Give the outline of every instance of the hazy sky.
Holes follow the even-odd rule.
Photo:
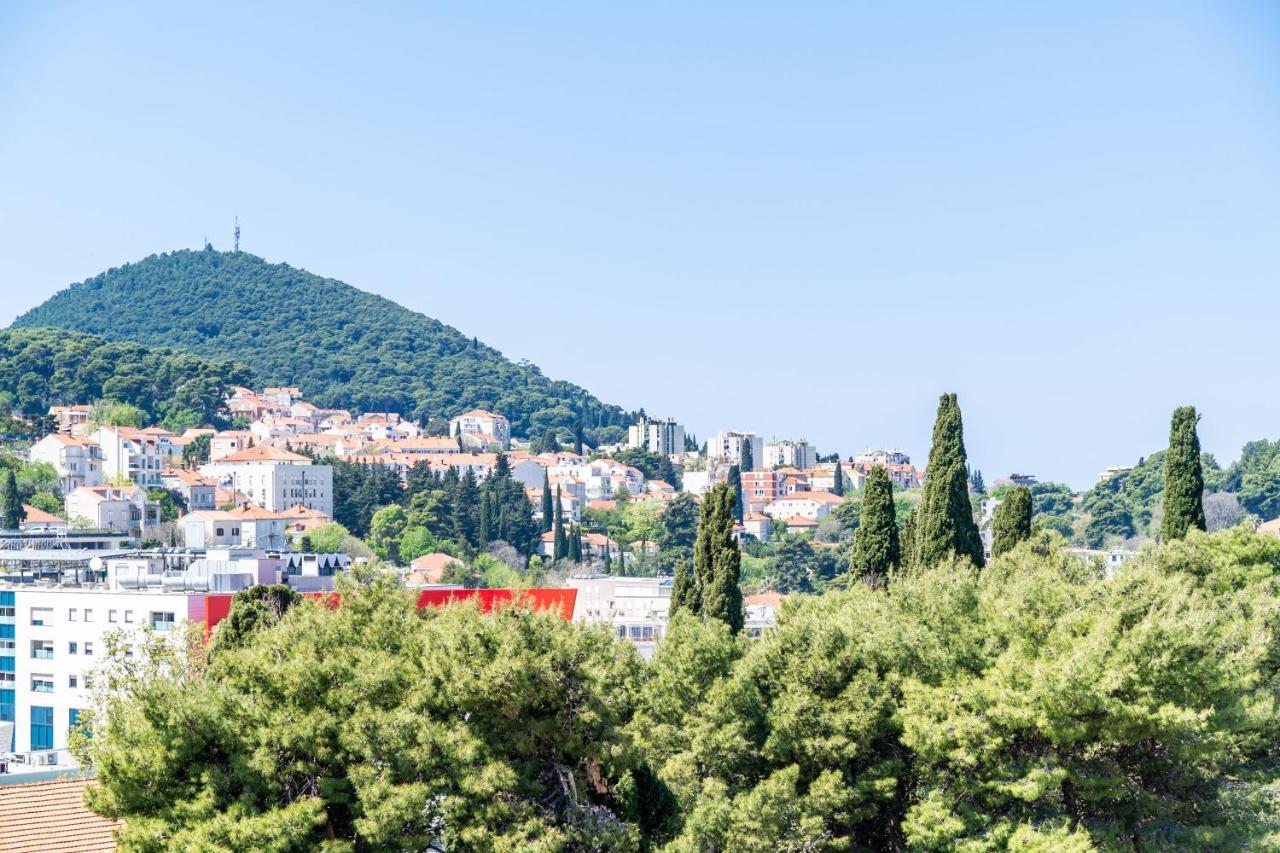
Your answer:
[[[1164,446],[1174,405],[1200,406],[1202,442],[1226,463],[1247,439],[1280,435],[1280,398],[1274,380],[1280,300],[1280,6],[1271,2],[990,4],[712,3],[470,3],[313,9],[311,4],[68,4],[0,3],[0,325],[73,281],[158,251],[230,243],[233,216],[241,217],[243,249],[382,293],[622,405],[675,416],[702,437],[722,427],[809,438],[824,452],[899,445],[923,464],[938,393],[959,392],[971,459],[990,479],[1012,469],[1088,486],[1098,470]]]

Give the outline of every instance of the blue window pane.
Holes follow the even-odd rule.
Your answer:
[[[16,624],[5,623],[0,625],[0,639],[14,639],[16,636]]]
[[[7,592],[0,592],[0,606],[8,606],[10,607],[15,606],[15,594],[12,590]]]
[[[31,750],[48,750],[53,748],[53,707],[31,706]]]
[[[14,672],[15,670],[14,656],[0,656],[0,671],[7,672]]]

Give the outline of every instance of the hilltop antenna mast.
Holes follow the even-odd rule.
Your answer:
[[[239,250],[240,232],[240,227],[238,223],[238,216],[236,216],[234,230],[234,252],[238,254]]]

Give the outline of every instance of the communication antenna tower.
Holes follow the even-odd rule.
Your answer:
[[[235,219],[233,248],[233,252],[239,253],[240,227],[238,223],[238,215]]]

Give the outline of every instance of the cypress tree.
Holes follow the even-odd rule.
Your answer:
[[[581,421],[575,424],[574,435],[573,450],[576,455],[582,455],[584,446],[583,433],[583,427]]]
[[[561,447],[555,432],[552,428],[547,428],[544,432],[541,443],[541,452],[548,453],[555,453],[560,451]]]
[[[918,505],[912,507],[904,516],[902,528],[900,532],[900,566],[905,567],[914,565],[916,536],[916,522],[918,514]]]
[[[734,465],[729,470],[727,480],[728,492],[732,501],[730,508],[733,518],[741,523],[743,516],[741,474],[740,466]]]
[[[687,560],[682,557],[676,560],[669,612],[673,616],[678,610],[689,609],[689,593],[692,580],[690,576]]]
[[[701,612],[704,617],[719,619],[727,624],[731,632],[736,634],[742,630],[745,616],[740,581],[741,556],[737,540],[733,531],[732,498],[726,485],[716,486],[721,495],[715,504],[710,526],[707,532],[709,554],[711,558],[710,576],[701,593]]]
[[[1011,489],[998,506],[994,514],[992,530],[992,556],[997,557],[1011,550],[1020,542],[1030,538],[1032,525],[1032,497],[1029,487],[1018,486]]]
[[[22,504],[13,469],[6,469],[3,477],[0,481],[0,516],[2,516],[3,526],[9,529],[18,529],[26,517],[25,509]]]
[[[544,470],[544,483],[541,504],[542,516],[541,533],[550,532],[553,528],[555,508],[551,492],[549,481],[549,471]]]
[[[752,445],[750,440],[744,438],[741,444],[741,451],[739,463],[740,465],[740,471],[744,471],[748,472],[754,470],[754,463]]]
[[[713,543],[716,537],[713,529],[720,512],[722,497],[728,493],[728,487],[722,484],[715,487],[705,495],[700,511],[699,523],[694,546],[694,560],[693,573],[685,600],[689,610],[696,614],[701,614],[704,591],[709,588],[714,570],[714,550]]]
[[[1169,444],[1164,463],[1164,495],[1161,537],[1165,541],[1184,538],[1190,529],[1206,530],[1206,519],[1202,499],[1204,487],[1200,445],[1196,429],[1198,416],[1194,407],[1184,406],[1176,409],[1172,415]]]
[[[843,496],[845,493],[845,488],[841,463],[837,454],[834,472],[832,493],[838,496]]]
[[[973,515],[970,501],[962,418],[956,395],[951,393],[941,395],[932,438],[932,444],[926,470],[926,480],[915,526],[915,564],[923,567],[932,566],[952,553],[970,559],[978,568],[984,564],[982,541]]]
[[[563,523],[561,489],[557,485],[553,514],[553,560],[557,561],[565,557],[567,552],[567,543]]]
[[[581,530],[577,525],[573,525],[571,531],[569,538],[569,543],[568,557],[572,562],[581,564],[582,560],[582,547]]]
[[[891,480],[884,466],[874,466],[867,476],[861,508],[859,526],[855,534],[853,550],[850,562],[850,570],[857,576],[885,577],[891,569],[897,569],[901,560],[901,547],[896,519]]]
[[[978,494],[986,494],[985,483],[981,470],[975,469],[972,473],[970,480],[973,491]]]

